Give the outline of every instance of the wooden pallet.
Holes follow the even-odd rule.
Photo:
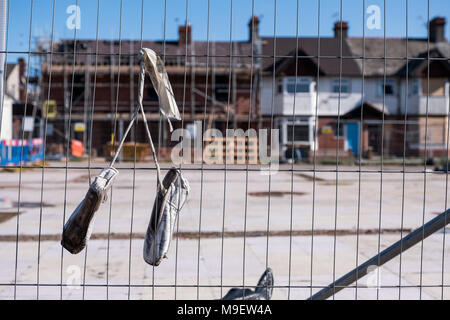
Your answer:
[[[203,156],[204,162],[210,164],[222,164],[226,162],[228,164],[259,164],[258,151],[258,137],[230,137],[220,138],[214,137],[205,139],[205,146]]]

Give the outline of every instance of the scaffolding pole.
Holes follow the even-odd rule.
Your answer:
[[[91,49],[89,48],[87,53],[86,62],[85,78],[84,99],[84,114],[83,121],[84,125],[83,138],[83,150],[86,155],[87,152],[87,139],[88,135],[87,126],[88,113],[89,105],[89,101],[91,101],[90,94],[90,79],[91,53]]]

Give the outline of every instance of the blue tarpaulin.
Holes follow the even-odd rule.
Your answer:
[[[43,161],[44,150],[43,139],[39,139],[21,140],[16,139],[12,140],[0,140],[0,166],[13,166],[27,163],[32,162],[36,162]]]

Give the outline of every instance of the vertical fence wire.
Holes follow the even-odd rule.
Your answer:
[[[428,33],[427,40],[427,57],[426,61],[427,65],[427,84],[426,107],[425,125],[424,148],[424,173],[423,182],[424,186],[423,191],[423,202],[422,225],[426,224],[425,223],[426,204],[427,182],[427,165],[428,155],[427,148],[428,134],[429,106],[430,84],[430,33]],[[425,232],[425,230],[422,226],[422,237],[420,253],[420,268],[419,295],[419,299],[422,300],[423,271],[423,255]],[[430,27],[430,0],[427,0],[427,26]]]
[[[230,17],[229,40],[229,62],[228,66],[229,70],[228,77],[228,84],[227,105],[225,135],[225,143],[227,143],[228,139],[229,118],[230,108],[231,91],[236,89],[232,87],[232,78],[233,74],[232,70],[233,66],[233,25],[233,0],[230,0]],[[224,264],[224,253],[225,231],[226,205],[227,175],[227,171],[228,157],[225,155],[224,170],[223,199],[222,210],[221,250],[220,265],[220,295],[223,296],[223,286]]]
[[[268,180],[268,192],[267,215],[266,240],[265,266],[266,270],[269,266],[269,242],[270,220],[271,196],[272,168],[272,164],[270,160],[267,168]],[[270,120],[270,124],[269,131],[274,127],[274,116],[275,94],[276,89],[275,70],[275,58],[274,59],[273,70],[272,95],[272,99]],[[274,0],[274,13],[273,34],[274,38],[273,45],[273,54],[276,58],[276,54],[277,44],[276,46],[277,38],[277,0]],[[270,137],[271,141],[273,141],[273,137],[271,132]],[[273,157],[271,153],[270,158]]]
[[[403,138],[403,143],[402,180],[402,190],[401,211],[400,234],[400,247],[399,264],[399,268],[398,299],[401,300],[402,264],[403,242],[402,238],[403,238],[404,217],[405,213],[405,199],[406,161],[407,124],[408,110],[408,101],[409,81],[408,68],[406,68],[405,83],[406,83],[405,92],[405,106],[404,115]],[[405,0],[405,10],[406,32],[405,36],[406,40],[405,53],[406,63],[407,67],[409,62],[408,58],[408,54],[409,44],[408,39],[409,33],[408,29],[409,27],[408,20],[409,22],[408,13],[409,5],[408,0]]]
[[[384,159],[384,145],[385,119],[384,115],[385,113],[386,97],[387,65],[387,56],[386,35],[386,31],[387,27],[386,22],[386,0],[384,0],[383,5],[383,48],[384,52],[383,69],[383,99],[382,116],[381,139],[381,145],[380,174],[379,202],[378,225],[378,236],[377,253],[379,256],[381,249],[381,230],[382,220],[383,186],[383,181]],[[380,274],[378,269],[376,270],[377,284],[377,293],[376,297],[379,301],[379,274]],[[380,255],[377,262],[380,266]]]
[[[361,179],[362,159],[363,141],[364,113],[365,79],[365,70],[366,40],[366,33],[364,25],[365,23],[365,12],[366,2],[367,1],[363,0],[362,13],[363,36],[362,41],[362,56],[361,63],[362,67],[361,82],[361,105],[360,124],[358,132],[359,138],[358,163],[358,183],[357,206],[356,238],[355,269],[359,264],[360,235],[361,202]],[[355,300],[358,300],[358,269],[356,275],[357,280],[355,282]]]
[[[246,284],[245,280],[246,264],[247,227],[248,205],[248,194],[249,172],[249,163],[250,162],[246,161],[245,172],[245,189],[244,212],[243,249],[242,256],[242,287],[245,291]],[[251,45],[251,55],[250,78],[250,89],[249,96],[252,96],[253,81],[254,73],[254,63],[255,37],[250,37]],[[253,110],[253,106],[252,99],[250,99],[250,107],[248,117],[248,121],[247,126],[249,131],[251,128],[251,115]],[[253,20],[255,9],[255,0],[252,0],[252,17],[251,22],[252,30],[254,30],[255,24],[254,18]],[[242,292],[243,296],[244,296],[244,291]],[[235,110],[236,113],[236,107]]]
[[[166,30],[167,8],[167,1],[165,0],[164,2],[163,25],[163,42],[162,40],[163,45],[162,60],[165,65],[166,59]],[[158,121],[158,157],[162,156],[161,155],[162,133],[162,118],[163,117],[159,116]],[[155,265],[152,265],[151,270],[152,268],[152,300],[156,299],[155,298]],[[154,224],[154,230],[158,229],[157,228],[157,219],[155,219]],[[156,213],[158,210],[158,203],[156,200],[155,205]],[[154,253],[152,254],[156,255],[156,247],[154,247]],[[148,119],[144,119],[145,122]]]
[[[131,284],[132,264],[132,253],[133,235],[133,231],[135,203],[136,174],[137,150],[137,133],[138,123],[139,117],[136,117],[134,129],[133,158],[133,166],[132,189],[131,209],[130,224],[129,246],[128,263],[128,286],[127,299],[130,300],[131,298],[131,290],[132,282]],[[143,36],[143,26],[144,4],[144,0],[141,0],[140,11],[140,48],[142,48]],[[131,73],[133,82],[135,78],[134,75],[134,64],[129,64],[133,70]],[[134,54],[134,45],[130,47],[130,56]],[[144,122],[146,119],[143,119]],[[132,40],[129,41],[132,42]]]
[[[44,147],[43,162],[41,174],[41,184],[40,193],[39,218],[38,241],[37,264],[37,276],[36,297],[39,301],[39,293],[40,271],[41,245],[42,220],[43,210],[44,181],[45,172],[46,152],[47,134],[44,134],[43,149]],[[55,12],[56,0],[53,0],[52,7],[52,18],[51,29],[50,52],[50,56],[49,77],[47,95],[47,100],[50,100],[50,96],[52,75],[53,51],[54,32],[55,16]],[[48,124],[48,107],[45,111],[46,113],[44,127],[44,133],[46,133]],[[8,10],[9,12],[9,5]]]
[[[200,298],[200,268],[201,236],[202,217],[203,201],[204,179],[204,154],[202,151],[202,158],[200,172],[200,201],[198,229],[197,261],[197,300],[201,299]],[[205,85],[204,100],[203,123],[203,130],[207,130],[206,129],[207,101],[208,97],[209,63],[210,59],[210,0],[208,0],[207,5],[207,30],[206,53],[206,66]],[[205,145],[204,137],[202,137],[202,150]]]
[[[181,116],[182,114],[181,124],[181,128],[184,129],[185,119],[186,90],[187,77],[188,51],[188,41],[185,41],[185,52],[184,56],[185,62],[184,61],[183,80],[183,92],[182,109]],[[174,284],[174,299],[177,300],[177,291],[178,269],[178,263],[179,241],[179,223],[180,219],[178,218],[176,222],[176,236],[175,261]],[[187,26],[189,25],[188,13],[189,5],[189,1],[187,0],[185,2],[186,9],[185,10],[185,22],[186,26],[185,31],[185,40],[188,36],[188,30]],[[182,159],[179,166],[180,174],[182,171],[182,167],[183,161]],[[181,143],[182,149],[184,145],[184,135]],[[183,158],[184,160],[184,150],[183,152]]]
[[[122,46],[122,24],[123,4],[123,0],[120,1],[119,22],[119,44],[118,61],[117,82],[116,95],[114,112],[113,135],[111,140],[112,144],[111,149],[117,151],[115,147],[116,136],[117,132],[117,125],[118,109],[120,86],[121,68]],[[113,186],[111,186],[110,192],[108,224],[107,252],[106,263],[106,299],[109,300],[109,273],[110,251],[110,240],[111,230],[112,214],[113,192]],[[114,71],[114,65],[113,68]]]
[[[92,143],[94,123],[95,103],[96,99],[97,77],[98,68],[99,44],[99,32],[100,10],[100,0],[97,0],[96,26],[95,45],[95,55],[94,78],[92,96],[92,106],[90,116],[89,140],[88,155],[88,184],[91,184],[91,172],[92,150]],[[88,244],[87,242],[85,249],[84,263],[83,270],[83,274],[82,299],[85,300],[85,290],[87,266],[88,250]]]
[[[444,300],[445,271],[445,261],[446,235],[447,229],[446,225],[443,229],[442,257],[441,276],[441,300]],[[448,171],[449,161],[449,149],[450,127],[450,102],[448,99],[446,108],[447,108],[447,122],[446,145],[446,154],[445,167]],[[446,174],[445,179],[445,186],[444,207],[445,212],[448,208],[448,174]],[[450,57],[450,46],[447,53]],[[447,222],[445,218],[445,226]]]
[[[7,77],[6,76],[7,72],[6,72],[8,57],[9,34],[10,12],[10,5],[9,0],[8,0],[6,6],[7,4],[6,31],[5,47],[4,60],[4,64],[3,66],[4,70],[3,79],[3,83],[2,102],[1,100],[2,107],[0,110],[0,137],[2,132],[2,127],[4,112],[4,106],[6,90],[6,81]],[[16,257],[16,269],[17,267],[17,255]],[[17,281],[15,277],[15,284],[16,282]],[[17,230],[17,234],[18,236],[18,232]]]
[[[287,297],[290,301],[291,287],[290,289],[291,284],[292,252],[292,242],[293,220],[293,209],[294,175],[294,149],[295,133],[296,113],[295,115],[296,107],[296,95],[297,91],[298,69],[298,61],[299,41],[298,37],[299,19],[299,0],[297,0],[296,9],[296,40],[295,63],[295,83],[294,90],[293,111],[292,116],[293,120],[292,139],[292,144],[291,146],[292,150],[291,155],[292,160],[291,169],[290,190],[291,188],[290,203],[290,216],[289,239],[289,247],[288,270],[288,292]]]
[[[20,156],[19,175],[18,188],[17,209],[16,232],[16,239],[15,262],[14,287],[14,300],[16,300],[17,294],[17,272],[18,266],[19,244],[19,232],[20,218],[19,220],[20,210],[21,192],[22,178],[23,164],[24,146],[25,124],[22,120],[21,131]],[[25,89],[25,101],[23,119],[25,119],[27,112],[28,96],[29,74],[30,68],[31,48],[32,29],[33,17],[33,10],[34,2],[35,1],[31,0],[30,7],[29,37],[28,40],[27,66],[27,75]]]
[[[318,107],[320,91],[320,50],[321,48],[320,43],[321,39],[320,34],[320,23],[321,0],[318,0],[317,21],[317,75],[316,73],[317,81],[317,89],[315,103],[315,113],[314,136],[313,165],[312,195],[312,201],[311,224],[311,235],[310,258],[310,287],[309,293],[311,297],[313,293],[313,273],[314,245],[315,216],[316,182],[317,154],[318,134],[319,121],[318,116]]]
[[[69,112],[66,130],[65,136],[66,142],[65,168],[64,189],[64,207],[61,228],[65,227],[64,226],[66,215],[67,203],[68,173],[69,167],[68,163],[69,159],[69,154],[71,138],[71,126],[72,116],[73,100],[74,83],[76,62],[77,52],[77,28],[74,28],[73,53],[72,71],[71,80],[71,86],[69,98]],[[60,299],[63,300],[63,278],[64,256],[64,248],[61,247],[60,275]],[[64,66],[66,63],[66,45],[63,57],[64,61]],[[65,120],[67,118],[66,111],[66,104],[64,107],[65,110],[64,115]],[[78,10],[76,10],[75,15],[75,21],[78,16]],[[78,0],[76,2],[76,6],[78,6]],[[65,102],[67,99],[65,95]],[[65,78],[67,76],[64,74]]]
[[[334,222],[333,249],[333,283],[336,279],[336,264],[337,234],[338,212],[338,205],[339,173],[339,147],[340,139],[341,113],[341,105],[342,83],[342,76],[343,54],[343,0],[340,0],[339,17],[340,26],[339,53],[339,89],[337,111],[337,131],[336,154],[336,172],[335,176],[336,180],[335,197]],[[333,301],[335,298],[335,291],[336,289],[334,285],[333,290]]]
[[[3,5],[5,5],[7,9],[6,13],[5,40],[5,47],[4,58],[3,67],[5,71],[7,67],[8,55],[9,33],[9,19],[10,5],[9,0],[7,0],[5,4]],[[4,112],[4,108],[3,107],[5,99],[4,98],[6,91],[6,87],[7,86],[3,85],[2,100],[1,102],[2,108],[0,108],[0,133],[2,132],[2,128]],[[6,84],[6,80],[7,78],[6,76],[7,72],[4,72],[3,77],[3,83]],[[2,54],[3,56],[3,51]]]

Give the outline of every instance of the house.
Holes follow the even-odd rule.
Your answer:
[[[13,116],[14,112],[14,106],[24,99],[25,93],[24,79],[25,65],[24,59],[19,58],[17,63],[7,63],[5,66],[5,85],[2,106],[2,113],[1,117],[2,121],[1,125],[0,140],[9,140],[18,137],[18,130],[20,130],[20,121]]]
[[[396,156],[443,156],[447,154],[447,145],[450,68],[449,64],[450,46],[445,37],[445,18],[437,17],[430,21],[428,38],[390,38],[348,37],[349,24],[343,21],[335,24],[333,37],[308,38],[264,37],[259,34],[259,18],[251,17],[249,24],[249,39],[244,41],[193,41],[192,36],[193,28],[190,24],[179,26],[177,41],[143,41],[141,46],[152,48],[163,58],[184,122],[174,122],[175,129],[182,125],[187,128],[195,121],[204,121],[206,128],[216,128],[224,132],[226,128],[276,128],[280,129],[281,155],[284,161],[292,157],[311,159],[314,154],[319,157],[334,157],[337,150],[340,156],[369,157],[373,155]],[[121,138],[136,104],[139,66],[137,56],[141,41],[79,40],[60,40],[54,44],[51,63],[47,54],[41,66],[41,97],[43,116],[48,115],[48,124],[52,130],[47,132],[47,143],[58,145],[61,152],[68,138],[82,140],[87,151],[92,137],[92,150],[102,156],[104,144]],[[144,107],[158,150],[169,151],[172,144],[166,122],[160,122],[157,95],[147,80],[144,99]],[[141,121],[129,136],[128,141],[145,142],[144,126]]]
[[[337,149],[343,157],[352,154],[356,156],[384,155],[402,156],[405,148],[406,156],[423,156],[427,149],[427,156],[443,156],[447,154],[447,142],[450,66],[449,62],[450,46],[444,36],[445,18],[438,17],[429,22],[429,39],[375,38],[349,37],[347,22],[337,22],[334,27],[334,37],[320,38],[261,38],[263,55],[276,58],[265,60],[262,66],[261,106],[260,110],[266,124],[272,122],[280,129],[282,158],[287,159],[292,157],[292,148],[304,158],[311,158],[314,152],[317,156],[335,156]]]

